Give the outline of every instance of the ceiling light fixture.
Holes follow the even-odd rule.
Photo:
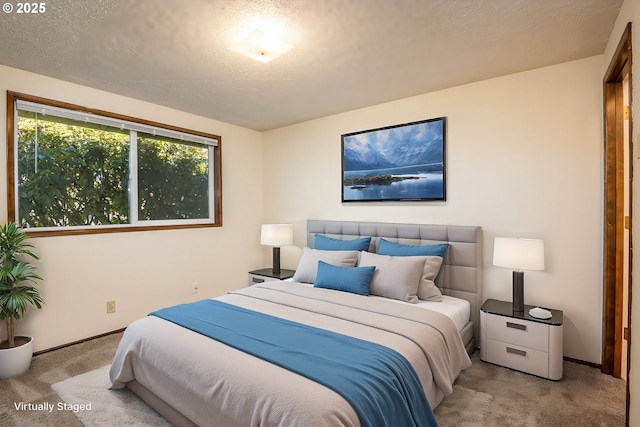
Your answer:
[[[292,48],[292,46],[283,41],[273,34],[269,34],[260,29],[254,29],[248,36],[243,39],[236,45],[231,48],[233,50],[258,61],[265,63],[269,62]]]

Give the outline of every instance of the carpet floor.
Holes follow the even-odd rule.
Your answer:
[[[562,380],[554,382],[482,362],[477,351],[472,357],[473,365],[462,373],[454,386],[454,393],[446,398],[434,411],[440,427],[505,426],[538,427],[556,426],[560,427],[583,426],[624,427],[626,382],[603,374],[597,369],[570,362],[564,362],[564,375]],[[90,410],[83,410],[77,406],[64,407],[64,402],[79,404],[73,397],[57,394],[52,388],[60,389],[60,384],[80,382],[80,387],[86,388],[88,373],[99,374],[97,382],[105,380],[98,369],[111,363],[121,334],[113,334],[33,357],[30,371],[20,377],[0,381],[0,427],[69,426],[113,426],[114,419],[92,406]],[[123,403],[143,420],[124,417],[125,425],[161,425],[155,414],[143,404],[130,407],[129,401],[136,397],[108,392],[107,399],[116,398],[121,408]],[[98,384],[79,394],[89,394],[102,385]],[[110,423],[102,424],[97,420],[106,418]],[[44,408],[53,408],[50,413]]]
[[[73,405],[78,405],[74,408],[76,417],[86,426],[99,427],[144,426],[171,427],[170,423],[163,418],[128,389],[110,390],[111,383],[109,379],[109,372],[110,364],[100,368],[51,385],[53,389],[63,401]]]

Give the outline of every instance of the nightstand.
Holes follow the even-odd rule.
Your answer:
[[[553,380],[558,380],[562,378],[563,363],[563,311],[549,309],[553,316],[548,319],[538,319],[530,316],[529,310],[535,306],[524,305],[524,312],[513,312],[513,307],[511,302],[487,299],[481,307],[480,319],[481,325],[481,343],[480,352],[481,360]]]
[[[281,269],[279,274],[274,274],[272,268],[264,268],[266,269],[255,270],[249,272],[249,286],[259,283],[262,283],[268,281],[275,281],[288,279],[294,276],[295,271],[293,270]]]

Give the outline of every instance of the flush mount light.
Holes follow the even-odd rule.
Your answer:
[[[256,29],[250,33],[247,37],[243,38],[238,44],[232,47],[233,50],[258,61],[265,63],[269,62],[292,48],[292,46],[281,40],[274,35],[267,33],[260,29]]]

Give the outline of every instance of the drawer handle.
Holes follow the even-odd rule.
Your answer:
[[[511,353],[512,354],[521,356],[526,357],[527,353],[526,351],[521,350],[508,347],[506,347],[506,349],[507,353]]]
[[[509,328],[517,329],[519,330],[526,331],[527,329],[527,325],[523,325],[511,322],[506,322],[506,326]]]
[[[255,283],[263,283],[264,281],[264,279],[256,278],[257,277],[252,277],[252,282]]]

